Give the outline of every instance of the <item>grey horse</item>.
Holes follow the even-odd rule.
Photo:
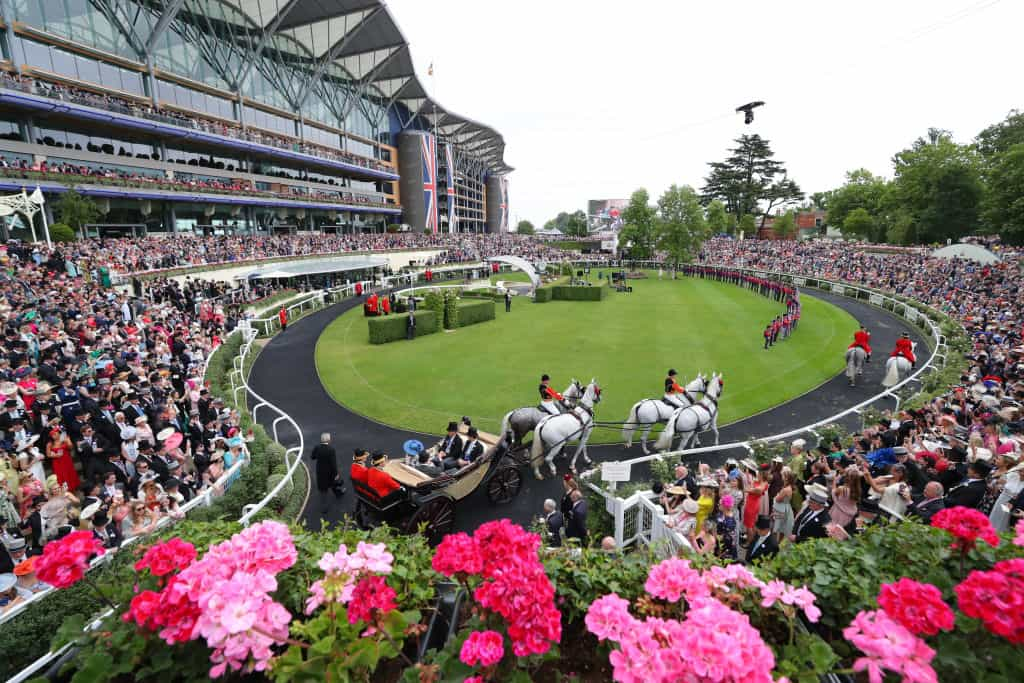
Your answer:
[[[550,414],[534,406],[526,406],[509,412],[503,418],[499,435],[500,439],[507,439],[511,450],[520,447],[525,436],[534,430],[539,422]],[[571,384],[563,393],[563,401],[561,407],[565,410],[571,409],[583,394],[583,388],[577,379],[572,379]]]
[[[848,348],[845,354],[846,366],[846,375],[849,381],[849,386],[855,386],[856,379],[857,375],[863,374],[863,370],[866,362],[867,354],[865,350],[859,346]]]

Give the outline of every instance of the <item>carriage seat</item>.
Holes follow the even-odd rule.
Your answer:
[[[371,488],[363,482],[352,480],[352,484],[357,496],[361,502],[371,508],[378,513],[385,512],[394,508],[398,505],[404,502],[407,498],[407,492],[404,488],[400,488],[393,492],[382,498]]]

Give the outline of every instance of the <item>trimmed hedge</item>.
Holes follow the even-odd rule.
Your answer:
[[[600,301],[606,298],[607,294],[607,287],[603,286],[577,286],[560,285],[552,287],[553,298],[556,300],[577,301]]]
[[[535,290],[535,303],[545,303],[551,301],[553,297],[553,287],[540,287]]]
[[[405,339],[408,313],[367,318],[369,335],[369,343],[374,344],[382,344]],[[416,325],[415,336],[418,337],[438,332],[438,321],[436,313],[432,310],[422,308],[415,311],[415,317]]]
[[[486,321],[495,319],[495,310],[496,308],[494,300],[478,300],[472,301],[460,300],[457,305],[458,311],[458,327],[464,327]]]

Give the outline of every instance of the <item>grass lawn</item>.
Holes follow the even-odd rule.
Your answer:
[[[367,323],[358,307],[338,318],[322,333],[315,352],[320,379],[332,397],[352,410],[388,424],[430,433],[442,433],[447,422],[467,414],[482,430],[497,431],[502,417],[510,409],[538,403],[536,387],[541,373],[549,373],[558,392],[574,377],[585,383],[596,377],[604,392],[596,413],[598,421],[624,421],[632,404],[642,398],[661,396],[666,369],[676,367],[684,384],[698,372],[722,371],[727,384],[720,405],[720,426],[778,405],[819,385],[843,369],[843,355],[857,322],[843,310],[807,296],[799,328],[790,339],[763,351],[763,326],[782,309],[780,304],[733,285],[689,278],[661,281],[652,279],[632,281],[633,294],[610,293],[604,302],[553,302],[535,305],[525,298],[515,298],[509,315],[498,305],[497,320],[413,340],[373,346],[368,343]],[[618,429],[596,429],[592,442],[618,441]]]
[[[490,276],[490,283],[493,285],[500,281],[506,281],[527,283],[531,282],[527,274],[521,271],[509,271]]]

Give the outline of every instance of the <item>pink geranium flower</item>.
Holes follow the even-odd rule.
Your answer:
[[[844,637],[865,654],[854,662],[854,670],[867,672],[870,683],[882,683],[886,670],[902,675],[904,683],[937,683],[937,676],[930,663],[936,653],[923,641],[881,610],[873,611],[861,611],[843,632]]]
[[[76,583],[82,579],[92,557],[105,554],[104,548],[90,531],[75,531],[60,539],[54,540],[45,545],[43,553],[35,562],[35,570],[38,579],[57,588],[66,588]]]
[[[878,598],[878,603],[889,617],[900,623],[912,633],[919,635],[936,635],[939,630],[952,630],[954,623],[954,614],[950,607],[943,601],[941,592],[933,585],[918,582],[905,577],[894,583],[882,585]]]
[[[463,644],[460,653],[460,660],[470,666],[476,666],[478,662],[483,667],[491,666],[500,662],[504,655],[504,647],[502,635],[492,630],[478,632],[472,632]]]
[[[672,603],[678,602],[683,595],[689,600],[709,596],[710,590],[698,571],[692,568],[688,560],[676,558],[669,558],[652,567],[649,572],[645,586],[645,590],[652,595]]]

